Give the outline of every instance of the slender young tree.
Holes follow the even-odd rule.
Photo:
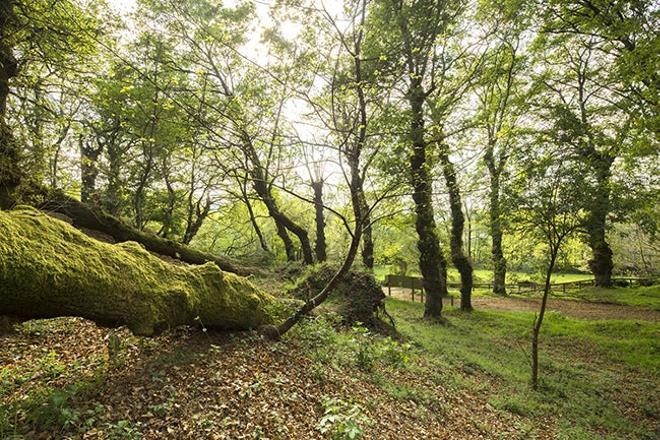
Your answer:
[[[525,189],[519,193],[519,208],[516,214],[516,222],[522,229],[532,233],[534,237],[546,246],[547,260],[543,294],[538,315],[535,318],[532,330],[531,351],[531,384],[534,390],[538,388],[539,366],[539,338],[544,318],[551,286],[551,278],[556,266],[558,255],[567,239],[584,225],[583,209],[584,204],[585,180],[577,163],[568,161],[560,152],[555,152],[555,158],[535,159],[532,164],[526,164],[526,169],[531,169],[528,179],[524,180]]]

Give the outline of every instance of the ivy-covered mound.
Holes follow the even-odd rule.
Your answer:
[[[209,327],[232,329],[247,329],[270,323],[272,312],[280,308],[275,298],[261,291],[244,278],[221,270],[213,263],[196,266],[173,265],[151,254],[135,242],[109,244],[94,240],[68,224],[31,208],[20,208],[13,211],[0,211],[0,315],[11,315],[27,319],[66,316],[79,316],[107,326],[127,325],[136,335],[152,335],[169,327],[196,323]]]
[[[330,301],[338,305],[338,312],[346,323],[351,324],[358,322],[368,324],[376,322],[379,313],[384,312],[384,302],[385,296],[381,287],[371,273],[355,270],[350,270],[330,295]],[[335,274],[337,269],[327,264],[319,264],[307,270],[289,292],[293,296],[300,299],[307,300],[320,292]]]

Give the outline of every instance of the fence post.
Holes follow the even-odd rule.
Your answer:
[[[391,296],[391,282],[389,274],[388,276],[387,274],[386,278],[388,290],[388,296]]]

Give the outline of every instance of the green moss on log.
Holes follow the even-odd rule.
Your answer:
[[[173,265],[151,254],[134,241],[115,245],[100,242],[87,236],[68,224],[31,208],[21,208],[13,211],[0,211],[0,314],[14,315],[25,318],[45,318],[61,316],[80,316],[108,326],[127,325],[135,334],[150,335],[178,325],[198,323],[204,326],[231,329],[248,329],[270,323],[276,300],[253,285],[245,278],[222,271],[213,262],[197,266]]]

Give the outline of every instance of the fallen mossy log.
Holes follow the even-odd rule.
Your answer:
[[[174,241],[165,239],[153,234],[137,230],[119,219],[100,210],[87,205],[60,192],[50,192],[46,194],[39,194],[38,199],[42,199],[35,206],[45,211],[56,212],[72,219],[74,226],[95,230],[109,235],[119,242],[132,241],[139,243],[149,251],[177,259],[190,264],[203,264],[207,262],[213,262],[223,270],[241,275],[247,275],[263,272],[257,268],[244,266],[226,257],[204,253]]]
[[[0,211],[0,315],[10,315],[27,319],[75,316],[86,318],[105,326],[126,325],[136,335],[152,335],[168,328],[186,324],[193,324],[228,329],[248,329],[271,323],[280,306],[279,301],[255,287],[247,279],[222,271],[214,263],[192,266],[170,264],[146,251],[143,247],[134,242],[111,244],[101,242],[89,237],[67,223],[51,217],[33,208],[19,208],[12,211]]]

